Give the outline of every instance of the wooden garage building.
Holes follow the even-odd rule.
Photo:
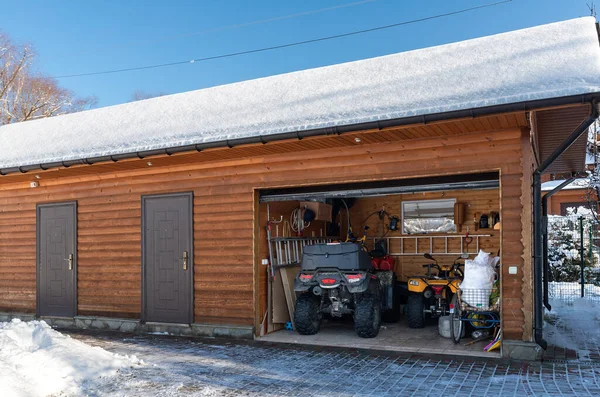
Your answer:
[[[505,344],[534,346],[534,294],[541,286],[534,282],[533,237],[535,171],[569,139],[568,150],[541,171],[556,173],[579,172],[584,168],[585,138],[575,139],[597,113],[596,99],[600,96],[600,51],[594,18],[582,18],[458,43],[211,88],[51,118],[0,127],[0,310],[5,317],[33,315],[80,324],[111,319],[138,324],[166,323],[191,324],[199,334],[259,335],[267,306],[267,272],[261,261],[266,256],[264,193],[299,188],[316,189],[360,183],[402,185],[402,181],[417,181],[421,185],[458,182],[470,175],[494,175],[498,186],[485,190],[453,190],[448,196],[473,202],[478,211],[499,211],[502,229],[493,232],[492,244],[501,250],[501,304]],[[374,199],[362,211],[382,206]],[[422,197],[442,197],[435,190]],[[407,258],[396,266],[411,266]]]

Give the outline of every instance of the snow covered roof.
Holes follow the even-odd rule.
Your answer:
[[[600,50],[594,17],[586,17],[440,46],[236,83],[61,116],[0,127],[0,169],[21,166],[50,163],[237,139],[400,118],[566,96],[600,92]]]
[[[579,179],[576,179],[568,185],[561,190],[566,190],[583,189],[587,188],[590,182],[589,178],[583,178]],[[553,189],[558,186],[566,180],[554,180],[542,183],[542,191],[549,191]]]

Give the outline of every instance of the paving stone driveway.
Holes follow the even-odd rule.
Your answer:
[[[437,396],[524,396],[563,395],[600,396],[600,363],[524,363],[442,356],[422,356],[402,354],[368,354],[347,349],[284,347],[255,342],[239,343],[228,341],[205,339],[190,339],[150,336],[125,336],[117,334],[71,334],[75,338],[120,354],[134,355],[145,361],[143,366],[122,372],[110,388],[98,391],[98,395],[159,396]]]

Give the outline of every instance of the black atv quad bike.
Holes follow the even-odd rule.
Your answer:
[[[319,331],[323,314],[328,314],[334,317],[353,314],[355,332],[362,338],[372,338],[378,335],[381,324],[382,314],[398,322],[399,310],[395,289],[396,275],[391,271],[375,271],[372,266],[371,257],[361,246],[354,243],[331,243],[311,245],[304,248],[301,270],[296,278],[294,288],[298,296],[296,301],[294,321],[297,331],[303,335],[313,335]]]

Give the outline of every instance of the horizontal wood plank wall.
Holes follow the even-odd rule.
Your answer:
[[[588,206],[588,193],[587,189],[573,189],[571,190],[564,190],[560,191],[552,196],[548,200],[548,213],[551,215],[561,215],[562,204],[583,203],[582,205],[586,207]],[[595,194],[592,194],[592,199],[595,199]],[[541,192],[544,194],[545,192]]]
[[[448,235],[465,235],[468,226],[471,234],[483,234],[492,236],[480,238],[480,248],[487,252],[496,253],[500,247],[500,231],[491,229],[475,231],[473,224],[473,217],[476,212],[479,218],[481,213],[499,212],[499,189],[490,189],[488,190],[462,190],[443,192],[436,192],[413,194],[405,194],[359,199],[351,209],[352,225],[357,233],[364,225],[364,220],[371,214],[384,208],[389,214],[401,217],[401,206],[403,201],[444,199],[455,199],[460,203],[465,204],[465,220],[460,233],[449,233]],[[430,262],[421,255],[396,257],[395,268],[398,277],[402,280],[406,280],[408,276],[423,274],[422,264]],[[452,256],[438,254],[444,251],[444,241],[438,239],[433,247],[433,254],[440,264],[452,264],[458,255]],[[368,237],[377,237],[381,228],[378,216],[374,214],[365,224],[370,228],[368,232]],[[427,235],[423,235],[419,242],[419,252],[429,251],[429,240]],[[460,239],[449,240],[448,248],[454,252],[461,252]],[[405,239],[404,252],[410,252],[415,250],[414,241]],[[400,252],[400,241],[391,240],[390,252]],[[387,237],[396,237],[405,236],[399,230],[394,232],[388,232]],[[469,247],[469,251],[474,251],[476,246],[474,240]],[[384,223],[388,224],[390,220],[386,218]]]
[[[362,145],[308,151],[310,140],[297,142],[298,151],[249,158],[138,169],[120,172],[89,174],[95,166],[83,167],[87,175],[56,178],[60,171],[55,171],[53,180],[40,179],[40,187],[31,190],[22,183],[11,185],[6,182],[11,176],[4,177],[0,193],[0,310],[34,311],[35,301],[35,203],[77,200],[79,205],[79,314],[140,316],[140,198],[142,194],[194,191],[195,243],[195,321],[202,323],[256,325],[262,313],[255,313],[254,266],[254,189],[261,188],[320,184],[501,170],[503,235],[509,242],[504,249],[504,264],[520,265],[522,261],[521,227],[520,218],[521,165],[520,128],[507,130]],[[522,309],[513,308],[515,321],[504,331],[507,338],[520,338],[522,333]],[[505,281],[504,296],[521,300],[520,279]],[[262,272],[260,290],[266,286],[266,273]],[[342,136],[326,139],[346,139]],[[278,144],[267,144],[273,148]]]
[[[521,288],[522,294],[522,301],[512,297],[505,299],[503,303],[504,307],[511,307],[515,308],[521,306],[524,314],[524,321],[522,325],[523,331],[523,340],[529,341],[533,341],[533,324],[534,302],[533,296],[534,282],[533,283],[534,275],[532,259],[533,255],[533,212],[534,208],[533,203],[533,173],[538,166],[533,145],[533,135],[523,130],[521,141],[522,149],[522,161],[524,173],[522,179],[522,193],[520,198],[522,206],[521,222],[522,224],[522,236],[521,240],[523,247],[522,260],[523,258],[523,267],[517,271],[522,280]],[[510,322],[514,320],[510,317],[511,310],[503,313],[502,321]],[[508,272],[508,268],[504,266],[501,284],[506,276],[510,279],[511,275]]]

